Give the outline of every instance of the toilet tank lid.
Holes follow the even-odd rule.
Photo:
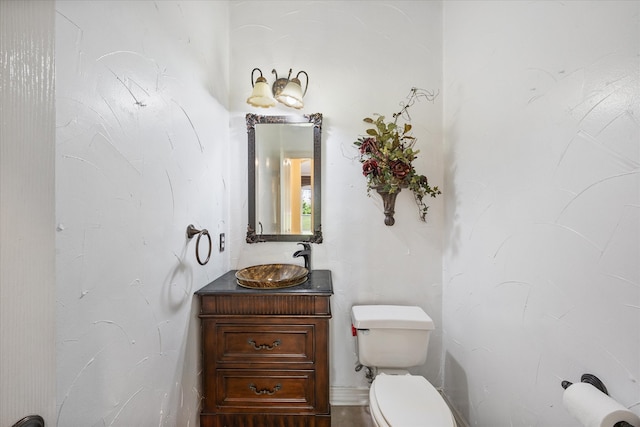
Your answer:
[[[435,329],[433,321],[424,311],[423,309],[417,306],[383,305],[361,305],[352,307],[352,320],[353,326],[357,329],[407,329],[430,330]]]

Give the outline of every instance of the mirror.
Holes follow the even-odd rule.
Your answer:
[[[276,241],[322,243],[321,218],[321,138],[322,114],[318,113],[300,116],[262,116],[249,113],[246,117],[248,137],[248,223],[246,243]]]

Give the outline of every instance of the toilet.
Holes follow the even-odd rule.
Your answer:
[[[407,369],[414,366],[419,366],[425,364],[430,333],[434,328],[433,320],[418,306],[383,305],[360,305],[352,307],[351,313],[353,333],[356,337],[358,358],[360,364],[370,369],[375,375],[369,391],[370,412],[376,427],[456,427],[456,422],[450,409],[438,391],[424,377],[410,374]]]

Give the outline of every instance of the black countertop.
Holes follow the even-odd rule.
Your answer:
[[[252,289],[243,287],[238,285],[235,275],[237,270],[231,270],[194,293],[199,296],[208,295],[233,294],[290,294],[313,295],[333,295],[331,272],[330,270],[314,270],[310,273],[306,282],[292,287],[277,289],[268,288],[264,289]]]

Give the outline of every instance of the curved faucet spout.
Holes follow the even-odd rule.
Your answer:
[[[310,244],[305,242],[302,242],[297,244],[302,245],[304,249],[302,249],[295,252],[294,251],[293,258],[302,257],[304,258],[304,266],[309,272],[310,274],[311,270],[311,248]]]

